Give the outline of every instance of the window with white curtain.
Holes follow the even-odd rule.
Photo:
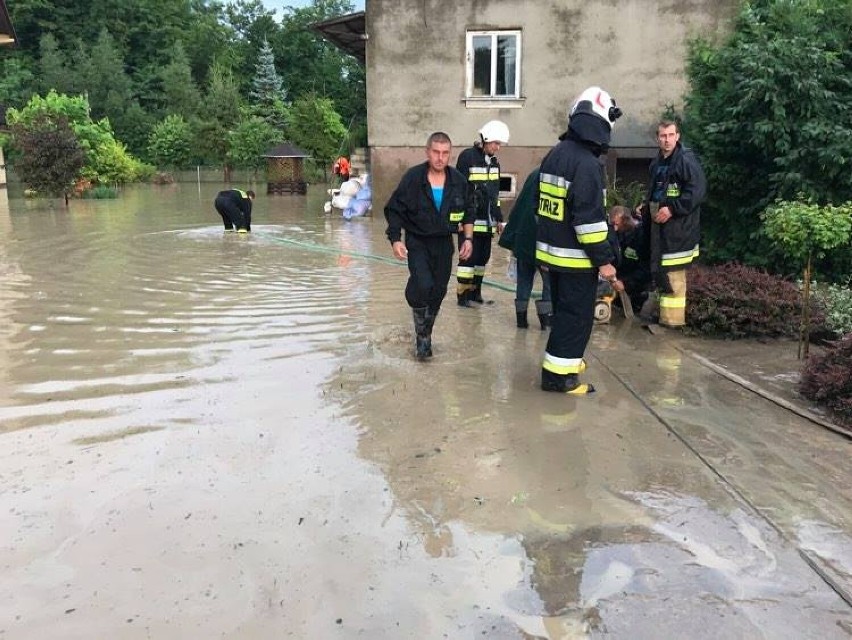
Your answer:
[[[473,99],[479,98],[488,99],[516,99],[520,97],[520,68],[521,32],[517,30],[510,31],[468,31],[466,41],[466,97]]]

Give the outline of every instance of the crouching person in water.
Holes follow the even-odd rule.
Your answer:
[[[245,191],[237,189],[219,191],[214,203],[215,208],[223,220],[225,230],[228,231],[236,229],[238,233],[245,233],[250,231],[252,203],[255,197],[255,192],[251,190]]]
[[[460,223],[463,229],[463,240],[459,250],[459,258],[466,259],[471,255],[474,213],[467,205],[467,180],[457,170],[449,166],[451,143],[449,136],[442,132],[436,132],[429,136],[426,146],[426,162],[412,167],[406,172],[384,208],[387,225],[386,234],[392,246],[394,256],[400,260],[407,260],[410,275],[405,290],[406,301],[412,309],[416,336],[416,356],[419,361],[432,357],[431,338],[432,330],[446,292],[451,274],[454,251],[454,238]]]

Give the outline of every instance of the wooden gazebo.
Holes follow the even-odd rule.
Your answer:
[[[303,194],[307,193],[307,183],[304,178],[304,159],[311,156],[289,143],[285,142],[276,146],[265,153],[263,157],[267,158],[267,194],[275,194],[294,193]]]

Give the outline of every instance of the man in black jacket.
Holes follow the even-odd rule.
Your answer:
[[[253,190],[244,191],[237,189],[219,191],[214,202],[215,208],[223,220],[225,231],[232,231],[235,227],[238,233],[245,233],[250,231],[252,204],[256,194]]]
[[[672,328],[684,326],[687,297],[687,270],[699,254],[700,226],[700,206],[706,194],[706,180],[701,166],[694,154],[680,143],[680,132],[674,121],[661,121],[657,129],[658,155],[650,165],[650,178],[645,201],[640,210],[650,232],[651,270],[659,290],[659,323]]]
[[[609,231],[603,197],[604,178],[599,156],[608,149],[613,125],[622,113],[610,95],[599,87],[590,87],[581,93],[569,112],[568,130],[560,137],[560,142],[550,151],[541,164],[538,195],[536,261],[549,271],[554,311],[551,330],[542,365],[541,386],[543,390],[580,395],[594,391],[593,385],[579,382],[578,376],[585,368],[583,357],[592,329],[599,276],[616,285],[615,255],[609,240]]]
[[[416,336],[416,358],[422,360],[432,357],[431,336],[435,320],[446,292],[452,270],[453,238],[462,224],[463,238],[459,251],[460,258],[467,259],[472,252],[473,212],[467,203],[467,186],[465,177],[449,165],[451,142],[449,136],[441,131],[429,136],[426,146],[427,161],[408,170],[391,196],[384,209],[388,226],[386,232],[396,258],[408,261],[409,276],[404,295],[412,310]]]

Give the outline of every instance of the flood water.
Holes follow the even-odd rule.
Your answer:
[[[844,580],[852,577],[849,496],[831,494],[850,472],[847,442],[814,430],[807,449],[794,444],[802,428],[775,409],[755,409],[749,397],[707,382],[670,347],[645,345],[650,338],[621,323],[596,328],[588,358],[596,396],[579,400],[537,390],[546,332],[516,329],[506,253],[495,247],[486,307],[458,309],[451,290],[436,323],[432,362],[414,361],[411,314],[403,299],[406,266],[393,260],[381,215],[349,221],[321,214],[324,195],[257,197],[250,235],[226,234],[211,204],[218,186],[128,187],[117,200],[73,201],[69,208],[12,198],[0,213],[0,638],[415,638],[851,638],[851,608],[805,560],[804,547]],[[747,450],[725,431],[741,419],[777,429],[771,451],[755,437]],[[806,467],[814,449],[832,451],[812,475]],[[772,483],[760,470],[772,452]],[[787,487],[781,460],[796,470]]]

